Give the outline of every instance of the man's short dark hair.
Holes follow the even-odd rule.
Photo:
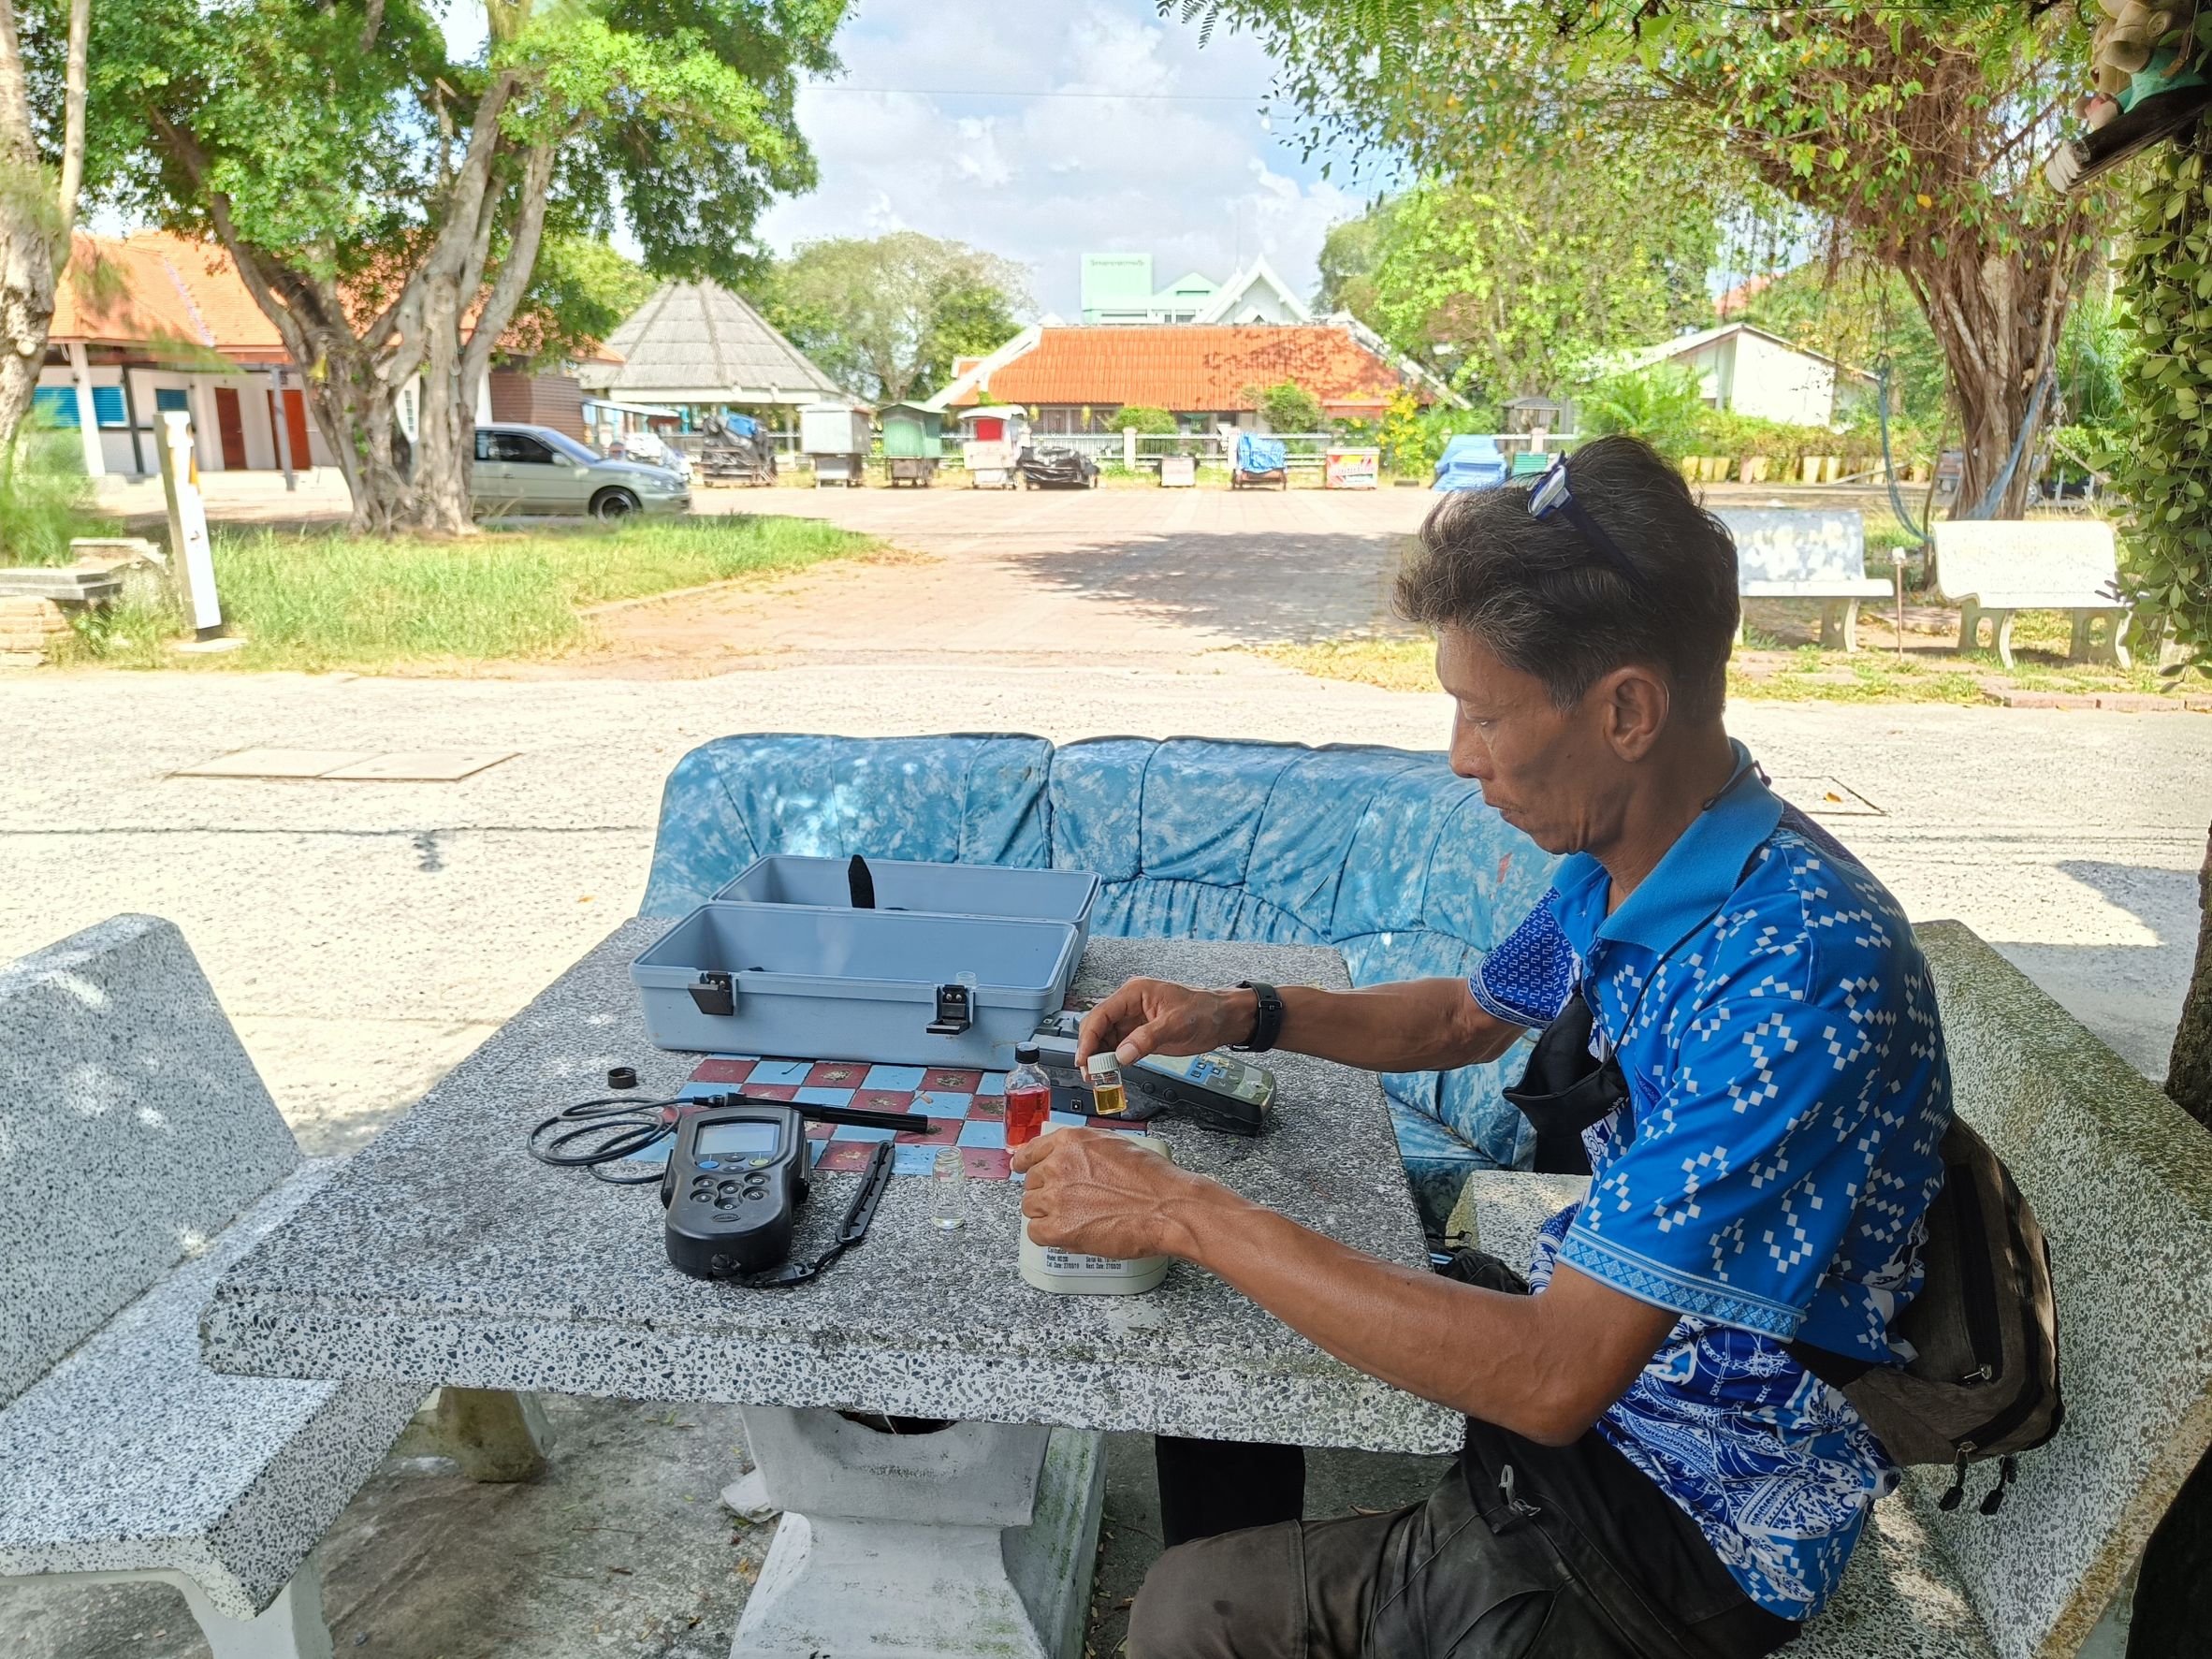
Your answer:
[[[1569,707],[1604,675],[1629,663],[1658,669],[1669,679],[1677,715],[1695,722],[1717,718],[1724,702],[1725,672],[1739,618],[1735,545],[1725,526],[1697,504],[1679,472],[1640,439],[1617,434],[1595,440],[1573,452],[1568,474],[1573,497],[1613,539],[1644,580],[1641,592],[1561,514],[1540,523],[1528,515],[1531,487],[1514,486],[1451,494],[1432,510],[1420,531],[1420,549],[1400,574],[1396,604],[1406,619],[1429,629],[1456,628],[1473,636],[1504,663],[1542,680],[1555,706]]]

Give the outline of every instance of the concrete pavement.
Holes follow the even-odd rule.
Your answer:
[[[557,680],[513,682],[288,676],[37,674],[0,680],[0,721],[12,735],[0,780],[0,846],[13,879],[0,887],[0,953],[20,953],[118,910],[147,910],[180,922],[303,1141],[317,1151],[355,1146],[636,905],[646,872],[662,779],[686,748],[731,731],[813,730],[872,734],[993,729],[1070,737],[1129,732],[1442,746],[1450,718],[1447,700],[1309,678],[1236,652],[1209,652],[1172,667],[1131,663],[1009,666],[981,650],[945,652],[937,663],[818,661],[697,681]],[[1920,917],[1955,915],[1992,939],[2145,1071],[2160,1074],[2194,936],[2194,886],[2212,795],[2212,719],[2020,710],[1760,704],[1739,706],[1732,722],[1788,790],[1812,806],[1831,778],[1884,812],[1827,819]],[[170,772],[225,751],[259,747],[514,749],[517,757],[455,784],[175,779]]]

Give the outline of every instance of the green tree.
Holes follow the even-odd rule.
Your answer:
[[[544,237],[529,288],[520,301],[506,335],[514,349],[502,352],[535,370],[589,354],[650,297],[659,280],[599,236],[563,232]]]
[[[347,476],[357,528],[466,531],[473,405],[482,378],[531,288],[544,239],[608,227],[619,209],[655,272],[735,279],[752,264],[751,225],[774,193],[810,185],[813,167],[792,117],[800,75],[827,69],[844,0],[486,0],[487,48],[473,61],[453,59],[432,0],[236,0],[213,10],[192,0],[134,0],[98,14],[92,48],[95,171],[109,199],[188,235],[219,239],[304,373],[308,406]],[[420,375],[418,438],[409,446],[395,422],[400,390]]]
[[[1375,274],[1388,239],[1393,211],[1390,199],[1385,197],[1358,218],[1340,222],[1330,228],[1317,259],[1318,281],[1314,302],[1315,311],[1326,314],[1345,310],[1370,327],[1376,327]]]
[[[1826,0],[1749,8],[1677,0],[1594,0],[1575,7],[1471,7],[1432,0],[1162,0],[1162,9],[1251,32],[1278,62],[1277,95],[1306,112],[1312,141],[1342,139],[1408,158],[1423,173],[1473,182],[1514,157],[1572,154],[1587,181],[1702,143],[1717,182],[1737,167],[1899,273],[1941,346],[1965,451],[1964,500],[1979,499],[1999,476],[2057,346],[2066,309],[2089,260],[2096,201],[2058,198],[2035,178],[2083,84],[2088,32],[2074,8],[1995,6],[1977,0],[1914,4]],[[2022,467],[2002,494],[1999,510],[2017,515],[2031,479]]]
[[[1585,437],[1625,432],[1644,439],[1670,461],[1677,461],[1696,448],[1707,412],[1697,373],[1681,365],[1666,364],[1642,370],[1604,374],[1579,388],[1579,429]]]
[[[870,239],[837,238],[802,244],[753,288],[772,322],[839,383],[862,397],[889,404],[944,383],[958,357],[984,355],[1019,331],[1014,313],[1030,305],[1024,268],[999,256],[910,230]]]
[[[1706,281],[1719,241],[1712,202],[1695,192],[1669,193],[1645,172],[1595,171],[1547,162],[1501,166],[1481,183],[1430,183],[1385,202],[1365,222],[1374,233],[1364,244],[1346,236],[1337,246],[1350,308],[1395,346],[1477,397],[1497,400],[1557,390],[1562,381],[1600,353],[1653,342],[1712,320]],[[1362,271],[1351,269],[1361,255],[1372,260]]]
[[[47,41],[47,80],[59,80],[64,116],[59,125],[33,114],[52,108],[52,86],[40,86],[37,38],[27,61],[15,0],[0,0],[0,472],[16,461],[16,440],[44,366],[57,286],[70,254],[85,157],[89,0],[69,0],[59,40]],[[33,28],[54,20],[33,17]]]
[[[1327,417],[1319,400],[1294,381],[1286,380],[1268,386],[1247,386],[1241,390],[1240,399],[1253,405],[1267,429],[1275,432],[1308,433],[1326,430]]]
[[[1133,405],[1121,407],[1112,418],[1113,429],[1119,430],[1133,429],[1141,435],[1166,436],[1175,435],[1180,429],[1173,415],[1166,410],[1149,406]]]
[[[2144,162],[2132,236],[2124,262],[2123,294],[2138,353],[2125,367],[2123,387],[2128,405],[2124,437],[2114,469],[2115,482],[2133,507],[2133,520],[2123,538],[2122,579],[2139,621],[2158,624],[2180,662],[2212,675],[2212,306],[2206,293],[2212,264],[2212,126],[2204,126],[2190,143],[2163,145]],[[2199,882],[2204,912],[2192,975],[2170,1059],[2166,1092],[2212,1128],[2212,841]],[[2212,12],[2197,23],[2205,45],[2212,48]]]

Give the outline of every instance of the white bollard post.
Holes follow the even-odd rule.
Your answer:
[[[1125,427],[1122,430],[1122,440],[1123,464],[1126,470],[1134,472],[1136,464],[1136,446],[1137,433],[1134,428]]]
[[[222,636],[224,630],[211,558],[211,546],[193,458],[194,442],[186,411],[163,411],[160,451],[172,550],[172,569],[177,572],[197,639],[204,642]]]

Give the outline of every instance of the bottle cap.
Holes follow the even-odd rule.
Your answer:
[[[1101,1051],[1093,1055],[1085,1064],[1086,1073],[1094,1077],[1100,1077],[1118,1074],[1119,1068],[1115,1055],[1111,1051]]]
[[[1040,1063],[1041,1052],[1035,1045],[1019,1045],[1015,1051],[1015,1059],[1017,1064],[1034,1065]]]

